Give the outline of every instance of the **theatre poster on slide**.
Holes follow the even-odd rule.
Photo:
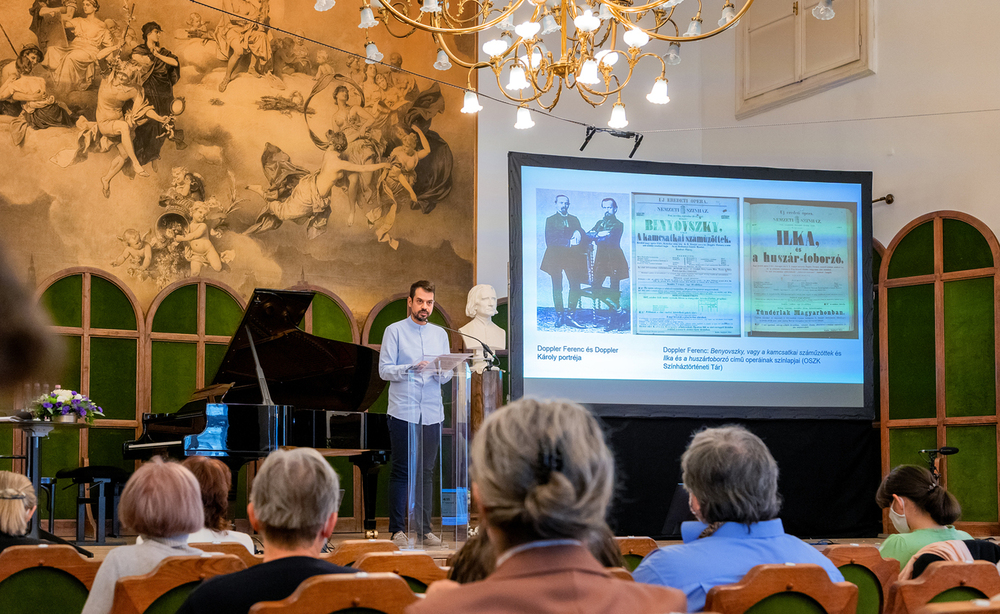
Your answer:
[[[769,336],[857,338],[858,304],[855,255],[856,227],[856,203],[775,200],[746,198],[744,202],[746,262],[746,328],[748,336]]]
[[[648,335],[736,336],[741,334],[740,249],[739,198],[725,197],[634,193],[633,199],[634,258],[634,313],[636,333]]]

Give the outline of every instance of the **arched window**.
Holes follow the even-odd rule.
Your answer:
[[[951,210],[924,215],[904,227],[886,249],[879,275],[881,393],[882,475],[900,463],[925,464],[917,450],[955,445],[961,452],[942,463],[942,479],[963,505],[962,527],[975,534],[995,534],[1000,528],[998,520],[996,296],[999,290],[997,261],[1000,254],[996,237],[984,223],[968,215]]]

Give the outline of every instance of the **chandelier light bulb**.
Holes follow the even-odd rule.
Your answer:
[[[444,50],[439,49],[437,53],[436,60],[433,66],[436,70],[445,71],[453,67],[447,54]]]
[[[420,11],[423,13],[441,13],[441,8],[438,0],[423,0],[422,5]]]
[[[529,87],[529,85],[525,78],[525,73],[523,67],[515,63],[510,70],[510,76],[508,84],[506,85],[506,89],[514,91],[525,89]]]
[[[576,79],[578,82],[590,85],[601,83],[598,73],[598,63],[593,59],[589,59],[584,62]]]
[[[693,37],[701,35],[702,31],[701,25],[701,21],[696,18],[693,18],[690,23],[686,31],[683,35],[685,37]]]
[[[668,65],[676,65],[681,62],[680,49],[679,43],[671,43],[668,48],[667,52],[664,59]]]
[[[646,97],[649,102],[656,104],[665,104],[669,102],[667,79],[660,77],[655,80],[651,92]]]
[[[546,14],[541,21],[541,34],[546,35],[559,30],[560,27],[554,18],[551,14]]]
[[[384,6],[380,0],[371,0],[370,3],[371,8],[375,10],[380,10],[384,9]]]
[[[595,55],[595,59],[599,64],[603,64],[610,67],[615,65],[619,58],[618,52],[614,50],[600,50]]]
[[[483,52],[492,57],[497,57],[503,54],[508,48],[508,44],[500,39],[492,39],[483,44]]]
[[[527,129],[534,126],[530,111],[527,107],[518,107],[517,114],[517,119],[514,127],[517,129]]]
[[[611,117],[608,123],[609,128],[618,129],[627,127],[628,123],[626,117],[624,104],[619,101],[613,107]]]
[[[649,36],[644,32],[636,27],[632,26],[623,35],[624,42],[629,45],[630,48],[640,48],[649,42]]]
[[[334,7],[336,3],[335,0],[316,0],[314,7],[315,10],[321,12],[326,11]]]
[[[814,17],[820,20],[831,20],[835,15],[832,5],[833,0],[820,0],[816,7],[813,8],[812,13]]]
[[[602,21],[606,21],[610,20],[614,18],[609,7],[602,2],[598,14],[598,18]]]
[[[377,26],[379,22],[375,19],[372,8],[366,6],[362,8],[360,13],[361,15],[359,28],[366,29]]]
[[[517,25],[514,29],[514,32],[520,37],[527,40],[531,39],[540,31],[541,26],[538,22],[527,21]]]
[[[526,54],[519,57],[521,64],[529,67],[533,70],[538,68],[544,58],[543,53],[537,45],[531,50],[530,61],[528,55]]]
[[[736,12],[735,8],[731,3],[727,3],[723,8],[720,20],[718,21],[718,25],[723,26],[727,25],[735,19]]]
[[[513,11],[509,11],[503,20],[496,25],[496,28],[502,32],[510,32],[514,30],[513,15]]]
[[[601,23],[599,19],[593,15],[591,10],[588,9],[574,19],[574,24],[577,30],[583,32],[592,32],[598,29]]]
[[[468,114],[470,113],[474,114],[483,109],[483,108],[479,103],[477,94],[472,91],[467,91],[464,96],[464,105],[460,112]]]
[[[378,49],[374,42],[370,42],[366,44],[366,64],[372,64],[380,62],[384,56]]]

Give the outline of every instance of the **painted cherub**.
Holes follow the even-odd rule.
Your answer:
[[[317,52],[316,57],[317,71],[315,76],[317,80],[325,76],[332,76],[337,72],[330,61],[329,53],[326,50],[322,49]]]
[[[216,204],[213,197],[205,202],[195,202],[190,209],[191,222],[186,233],[176,235],[172,238],[178,242],[187,242],[184,255],[191,264],[191,276],[198,276],[205,264],[217,272],[222,270],[223,263],[232,261],[233,251],[218,252],[211,240],[211,229],[207,220],[211,205]]]
[[[185,22],[185,29],[189,38],[210,38],[208,34],[208,25],[203,20],[201,16],[198,12],[192,12]]]
[[[151,231],[142,236],[136,229],[127,229],[119,239],[125,246],[121,254],[111,264],[114,268],[128,261],[130,265],[127,272],[131,275],[146,271],[150,264],[152,257],[152,248],[148,241]]]

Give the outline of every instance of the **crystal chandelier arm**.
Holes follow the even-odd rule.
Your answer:
[[[513,13],[525,0],[515,0],[508,9],[501,11],[500,15],[493,19],[476,26],[460,27],[443,27],[425,24],[411,18],[390,4],[383,3],[384,10],[397,20],[413,28],[428,32],[450,35],[457,35],[474,33],[482,31],[492,27],[498,24],[505,19],[508,13]]]

